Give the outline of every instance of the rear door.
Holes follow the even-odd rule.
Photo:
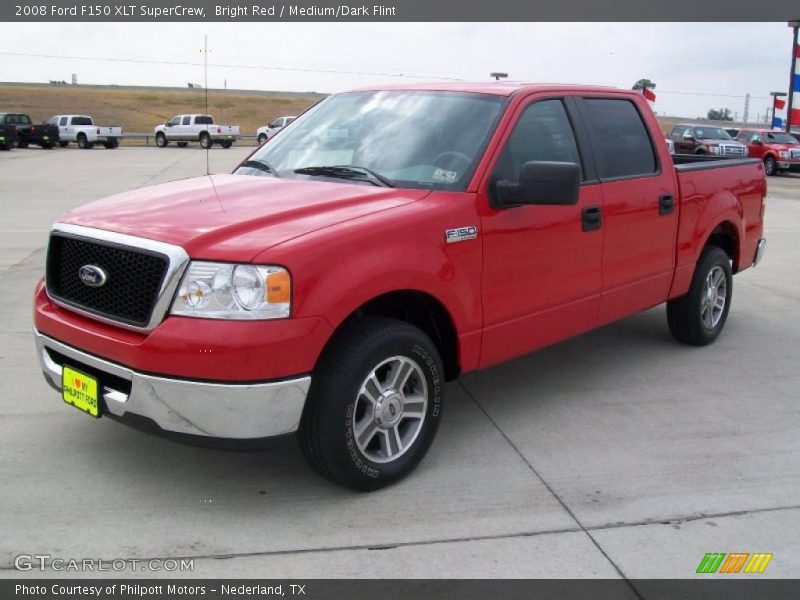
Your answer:
[[[653,115],[630,97],[609,95],[583,98],[579,103],[590,134],[603,196],[603,224],[605,231],[602,265],[603,275],[603,291],[598,322],[602,324],[666,301],[674,270],[678,216],[678,191],[671,161],[663,148],[654,142],[660,131]]]
[[[535,96],[521,102],[513,111],[511,124],[504,133],[487,180],[482,182],[479,198],[484,259],[483,284],[484,326],[481,365],[486,366],[535,349],[592,328],[595,324],[602,283],[601,264],[604,229],[583,222],[583,216],[599,213],[602,200],[600,185],[595,179],[592,160],[582,152],[580,125],[576,123],[570,97]],[[492,199],[498,181],[518,181],[523,165],[529,161],[575,162],[581,166],[583,180],[577,205],[529,205],[499,209]]]

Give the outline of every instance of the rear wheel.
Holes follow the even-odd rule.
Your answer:
[[[766,176],[771,176],[775,175],[777,171],[776,166],[776,160],[772,157],[769,156],[764,159],[764,167]]]
[[[155,141],[157,146],[161,148],[167,147],[168,143],[168,142],[164,133],[160,132],[158,132],[155,137]]]
[[[91,149],[94,144],[89,142],[85,134],[80,134],[77,138],[77,144],[80,149]]]
[[[200,144],[202,148],[207,149],[211,148],[212,144],[212,142],[210,136],[206,133],[201,133],[199,138]]]
[[[724,327],[730,307],[732,296],[732,273],[729,256],[720,248],[715,246],[706,246],[699,259],[687,294],[679,298],[670,300],[667,305],[667,315],[670,332],[677,340],[690,345],[701,346],[709,344],[717,338]]]
[[[383,318],[363,318],[345,326],[327,348],[314,374],[299,432],[300,444],[308,463],[322,476],[342,486],[363,491],[376,490],[400,480],[413,470],[425,455],[437,432],[443,401],[444,371],[437,347],[422,331],[404,322]]]

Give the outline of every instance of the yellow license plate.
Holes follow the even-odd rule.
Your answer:
[[[62,372],[62,395],[65,402],[95,417],[100,417],[100,409],[97,388],[97,379],[64,365]]]

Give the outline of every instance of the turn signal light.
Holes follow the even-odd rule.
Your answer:
[[[291,292],[291,280],[288,272],[283,270],[271,273],[267,276],[266,283],[266,298],[268,303],[286,303],[290,302]]]

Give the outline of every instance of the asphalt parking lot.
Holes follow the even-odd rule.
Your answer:
[[[770,178],[766,231],[769,244],[763,265],[735,277],[733,305],[724,334],[714,345],[700,350],[679,345],[669,335],[663,306],[515,361],[465,377],[449,386],[444,420],[431,452],[415,473],[399,485],[368,495],[342,490],[314,476],[291,441],[262,452],[238,453],[188,447],[133,431],[106,419],[94,420],[66,406],[41,378],[32,340],[31,293],[42,271],[49,224],[67,209],[116,192],[205,173],[206,153],[196,148],[121,148],[117,150],[16,150],[0,154],[0,198],[3,205],[0,244],[0,382],[0,577],[18,577],[13,557],[33,553],[66,558],[194,558],[193,577],[256,577],[691,578],[706,552],[769,552],[775,555],[762,577],[796,577],[800,571],[800,330],[800,176]],[[252,147],[209,152],[211,171],[228,172]]]

